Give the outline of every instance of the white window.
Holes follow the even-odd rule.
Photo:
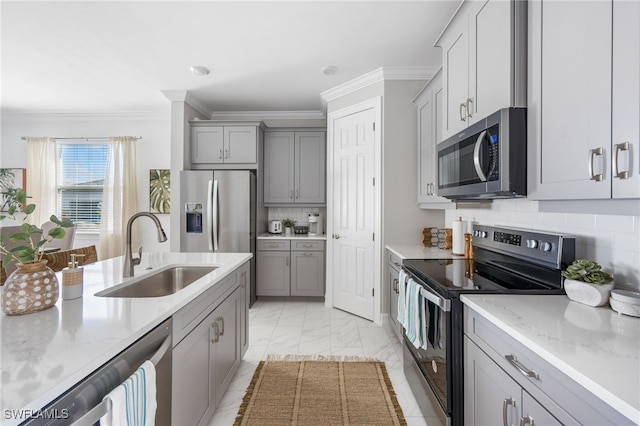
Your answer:
[[[57,184],[57,215],[70,219],[73,223],[78,225],[77,232],[82,233],[98,233],[100,228],[103,186],[109,149],[108,144],[66,143],[57,142],[58,169]]]

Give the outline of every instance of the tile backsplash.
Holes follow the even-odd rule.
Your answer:
[[[309,222],[308,217],[308,213],[320,213],[323,219],[323,223],[326,230],[326,208],[268,208],[268,220],[281,220],[287,218],[295,220],[297,226],[308,226]]]
[[[640,291],[640,216],[538,212],[538,202],[526,200],[496,200],[490,205],[485,205],[480,208],[460,208],[456,210],[446,210],[445,221],[447,227],[460,216],[465,220],[472,220],[480,224],[526,228],[568,234],[576,236],[576,257],[594,260],[601,264],[604,270],[614,275],[616,286]]]

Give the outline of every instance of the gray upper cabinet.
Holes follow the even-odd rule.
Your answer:
[[[608,1],[569,3],[543,0],[529,3],[530,51],[530,77],[528,118],[529,126],[529,197],[538,200],[640,198],[639,148],[640,82],[640,2]]]
[[[413,102],[416,106],[418,127],[417,131],[418,137],[417,147],[418,151],[418,186],[417,201],[420,208],[442,208],[453,207],[454,203],[443,197],[437,196],[437,156],[436,152],[437,142],[441,141],[442,135],[442,73],[440,69],[415,98]]]
[[[442,136],[446,139],[501,108],[526,105],[526,2],[514,0],[471,0],[463,3],[436,43],[436,46],[442,47],[443,61],[443,103]]]
[[[258,164],[258,126],[252,125],[233,126],[219,125],[213,125],[209,122],[203,121],[193,121],[191,125],[191,164]]]
[[[326,138],[324,131],[268,131],[265,136],[264,157],[264,199],[265,205],[297,205],[302,204],[310,206],[324,205],[326,201]]]

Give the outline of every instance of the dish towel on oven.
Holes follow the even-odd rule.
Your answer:
[[[402,270],[400,270],[398,278],[398,291],[399,295],[397,303],[397,321],[406,329],[405,316],[406,288],[407,274]]]
[[[424,308],[424,299],[420,292],[420,287],[414,280],[410,278],[407,283],[406,299],[405,306],[405,318],[406,320],[405,333],[407,337],[414,346],[418,348],[422,347],[426,341],[425,319]]]
[[[155,423],[155,415],[157,406],[156,397],[156,376],[155,367],[152,362],[147,360],[125,381],[110,392],[105,398],[109,398],[112,403],[111,410],[100,419],[100,426],[153,426]]]

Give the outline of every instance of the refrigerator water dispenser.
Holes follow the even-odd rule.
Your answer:
[[[203,233],[202,203],[185,203],[186,225],[186,233]]]

